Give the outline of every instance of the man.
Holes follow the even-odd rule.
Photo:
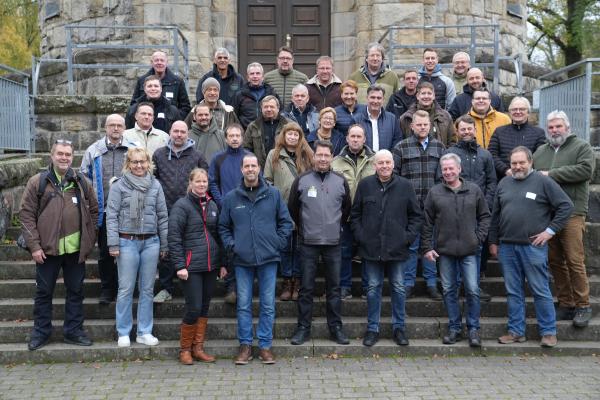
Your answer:
[[[284,105],[288,104],[291,100],[293,88],[297,85],[306,83],[308,78],[305,74],[293,68],[294,57],[292,49],[286,46],[279,47],[279,49],[276,61],[277,65],[277,69],[271,71],[265,74],[264,79],[265,83],[270,84]]]
[[[358,87],[355,81],[347,80],[340,85],[342,104],[335,107],[336,114],[337,116],[335,128],[344,135],[347,135],[349,127],[357,123],[357,118],[367,107],[363,104],[359,104],[357,99]]]
[[[475,90],[485,89],[489,91],[491,98],[491,106],[498,111],[504,111],[502,100],[498,95],[488,90],[485,81],[483,73],[479,68],[471,68],[466,75],[467,82],[461,90],[463,92],[457,96],[449,107],[448,110],[454,121],[460,116],[468,113],[472,105],[473,94]]]
[[[385,90],[377,85],[367,88],[367,106],[363,113],[357,117],[357,122],[364,128],[366,135],[366,144],[374,151],[385,149],[391,150],[402,138],[402,132],[397,118],[391,113],[384,110],[383,105]]]
[[[463,87],[467,82],[467,73],[471,67],[470,62],[470,57],[468,53],[460,51],[454,54],[452,60],[453,67],[452,80],[454,84],[455,89],[457,96],[463,92]]]
[[[454,344],[463,338],[462,318],[459,301],[459,276],[464,283],[468,311],[466,317],[469,346],[474,347],[481,347],[480,328],[479,267],[477,256],[481,245],[485,242],[490,221],[490,213],[484,195],[476,184],[460,178],[461,168],[461,160],[456,154],[450,153],[440,157],[440,166],[444,182],[432,187],[427,196],[424,207],[424,222],[422,233],[421,250],[427,260],[434,263],[439,257],[440,273],[442,283],[444,300],[449,320],[447,335],[443,337],[443,344]]]
[[[168,67],[168,58],[166,53],[162,51],[155,51],[150,58],[150,63],[151,67],[149,71],[138,79],[136,85],[130,104],[131,105],[137,102],[137,99],[144,94],[145,79],[149,76],[157,76],[160,80],[164,97],[174,106],[179,110],[182,117],[187,115],[191,109],[190,102],[184,80],[174,74]]]
[[[195,143],[195,149],[200,152],[204,159],[209,163],[210,163],[215,154],[224,150],[227,146],[223,131],[217,126],[210,109],[208,105],[204,104],[199,104],[194,109],[194,121],[191,128],[190,137]]]
[[[235,112],[243,128],[246,130],[250,123],[258,117],[259,106],[263,98],[267,96],[273,96],[277,97],[273,88],[264,82],[263,68],[260,63],[254,62],[248,65],[247,70],[247,81],[234,96],[232,103]]]
[[[346,136],[347,145],[342,150],[340,154],[333,159],[331,167],[332,170],[344,176],[349,186],[351,194],[351,199],[354,199],[356,190],[359,183],[362,179],[375,173],[372,159],[375,153],[366,145],[366,135],[363,127],[356,124],[350,127]],[[353,245],[354,241],[349,221],[343,221],[341,245],[342,256],[340,277],[341,295],[342,300],[351,298]],[[363,272],[363,292],[366,287],[366,278]]]
[[[179,110],[173,105],[169,101],[162,93],[161,82],[157,76],[151,75],[144,80],[144,93],[135,100],[132,105],[128,108],[126,116],[126,125],[127,129],[133,128],[135,123],[135,116],[138,106],[142,103],[151,103],[153,107],[154,111],[153,127],[165,132],[169,131],[172,123],[177,120],[184,118],[187,114],[181,114]]]
[[[219,96],[218,98],[228,105],[232,105],[235,93],[243,86],[244,80],[242,76],[236,72],[234,67],[230,63],[230,52],[225,48],[221,47],[216,49],[213,60],[213,66],[212,70],[208,72],[199,80],[196,91],[196,103],[198,104],[205,99],[206,94],[204,93],[203,84],[208,78],[213,78],[217,80],[220,86]]]
[[[98,261],[98,267],[101,284],[101,290],[98,304],[107,305],[115,300],[118,287],[117,269],[114,257],[110,256],[107,241],[105,205],[108,197],[111,179],[122,176],[122,170],[128,149],[134,145],[124,139],[125,121],[123,117],[117,114],[112,114],[106,117],[105,128],[106,135],[87,148],[82,160],[80,171],[86,177],[91,180],[98,202],[98,246],[99,250]]]
[[[553,347],[557,344],[555,311],[550,287],[547,260],[548,241],[566,225],[573,209],[573,203],[554,180],[532,169],[533,159],[530,149],[519,145],[511,153],[510,160],[512,175],[500,181],[494,201],[491,226],[489,232],[490,254],[498,257],[503,269],[508,309],[508,333],[498,338],[500,344],[522,343],[527,340],[525,334],[526,323],[524,289],[523,285],[526,278],[534,299],[535,310],[542,347]]]
[[[22,227],[22,233],[32,257],[36,264],[36,292],[34,300],[34,319],[33,328],[28,345],[29,350],[39,349],[49,342],[52,332],[52,300],[56,281],[62,267],[64,283],[66,287],[65,312],[63,327],[63,338],[66,343],[84,346],[91,346],[92,342],[83,330],[83,282],[85,275],[85,261],[94,248],[98,216],[98,204],[90,182],[71,168],[74,147],[70,141],[56,140],[50,151],[51,163],[48,170],[37,174],[28,180],[22,199],[19,216]]]
[[[418,72],[416,69],[409,69],[405,71],[403,80],[404,86],[390,97],[386,107],[386,111],[391,112],[398,118],[406,112],[410,106],[416,102],[416,89],[419,81]]]
[[[511,121],[508,115],[495,110],[491,105],[491,98],[490,92],[482,88],[474,91],[473,94],[472,107],[468,114],[476,121],[476,140],[479,145],[487,149],[490,139],[498,127],[510,124]]]
[[[263,98],[260,103],[261,113],[247,128],[244,135],[244,147],[256,155],[262,168],[263,168],[269,151],[272,150],[275,144],[275,139],[283,127],[290,121],[279,113],[280,105],[278,98],[272,94]]]
[[[259,287],[259,310],[258,323],[256,332],[259,344],[259,357],[264,364],[272,364],[276,361],[271,350],[275,315],[275,294],[277,269],[281,251],[285,248],[293,227],[288,210],[277,188],[267,184],[260,175],[260,168],[257,157],[251,154],[246,154],[242,161],[241,171],[243,175],[242,184],[225,196],[219,219],[219,233],[225,249],[231,256],[237,279],[237,290],[238,294],[237,313],[238,337],[240,344],[239,352],[234,361],[237,366],[247,364],[252,358],[253,327],[252,314],[252,305],[253,283],[256,276]]]
[[[224,131],[227,126],[234,123],[240,123],[234,111],[233,106],[227,104],[222,100],[219,99],[221,88],[219,81],[213,77],[209,77],[202,82],[202,93],[204,97],[197,105],[207,105],[210,110],[212,118],[215,122],[217,127],[223,131]],[[193,120],[195,106],[185,119],[186,124],[191,127]]]
[[[368,43],[365,53],[365,61],[364,65],[350,75],[347,79],[355,81],[359,88],[358,93],[358,101],[364,103],[367,98],[367,90],[369,86],[376,85],[382,87],[387,94],[384,98],[384,104],[388,104],[389,97],[399,89],[399,82],[397,74],[391,70],[389,66],[384,63],[385,55],[385,49],[380,43],[376,42]]]
[[[592,316],[592,311],[589,300],[589,284],[586,272],[584,256],[583,235],[585,231],[585,220],[588,209],[589,183],[593,175],[595,159],[593,150],[589,143],[575,136],[571,131],[569,119],[564,111],[553,111],[547,115],[547,143],[539,147],[533,158],[535,168],[542,174],[553,179],[569,197],[574,205],[574,211],[562,230],[549,241],[549,265],[553,276],[558,300],[557,320],[573,320],[573,325],[578,328],[587,327]]]
[[[414,113],[418,110],[424,110],[430,115],[430,136],[434,137],[441,142],[447,147],[456,142],[455,129],[451,118],[448,112],[439,106],[435,101],[435,97],[433,85],[428,82],[421,82],[417,87],[416,102],[412,104],[404,114],[400,118],[400,125],[402,132],[410,132],[410,127]]]
[[[331,339],[338,344],[345,345],[349,344],[349,339],[342,330],[340,284],[340,274],[341,254],[340,237],[341,223],[348,220],[351,205],[350,190],[344,177],[330,170],[333,156],[333,148],[330,142],[317,140],[315,144],[314,162],[315,170],[304,173],[295,179],[290,190],[288,208],[298,230],[302,273],[302,282],[299,293],[298,304],[298,323],[297,328],[290,342],[293,345],[301,345],[310,338],[313,306],[313,296],[317,266],[320,256],[325,264],[327,322]]]
[[[493,157],[498,181],[504,177],[511,174],[509,158],[511,151],[518,146],[526,146],[533,154],[542,145],[546,142],[546,137],[543,129],[528,123],[529,112],[531,107],[529,101],[524,97],[516,96],[511,102],[508,109],[510,118],[512,123],[497,128],[494,132],[489,141],[488,149]]]
[[[440,182],[439,161],[444,152],[444,145],[433,137],[429,136],[430,128],[429,114],[425,111],[419,110],[414,113],[411,128],[412,134],[395,146],[393,150],[395,170],[397,174],[408,179],[411,183],[422,211],[425,199],[429,191],[435,184]],[[420,239],[420,235],[417,236],[409,248],[410,258],[407,262],[404,272],[404,282],[406,298],[410,298],[414,292]],[[435,263],[422,258],[423,276],[426,282],[428,295],[432,299],[437,301],[443,300],[437,288],[436,275],[437,271]]]
[[[326,107],[336,107],[342,103],[341,96],[341,79],[334,74],[334,63],[332,58],[328,56],[320,56],[316,62],[316,74],[306,82],[309,93],[310,103],[319,111]]]
[[[308,90],[304,84],[297,84],[292,90],[292,100],[285,112],[282,113],[283,116],[290,120],[298,123],[303,130],[305,138],[311,132],[319,128],[319,114],[313,105],[308,103],[309,99]]]
[[[154,106],[150,103],[145,102],[138,105],[134,115],[135,121],[134,127],[125,131],[124,134],[124,139],[138,147],[144,147],[151,155],[159,148],[166,146],[170,135],[160,129],[153,127],[154,115]]]
[[[352,231],[359,245],[359,253],[363,259],[368,282],[367,297],[368,320],[367,331],[362,341],[365,346],[372,346],[379,340],[379,324],[381,309],[381,299],[384,273],[387,268],[391,292],[393,340],[399,345],[409,345],[405,330],[405,299],[403,274],[409,255],[409,243],[413,242],[419,231],[422,217],[415,193],[409,181],[392,173],[394,169],[393,155],[387,150],[378,150],[374,157],[376,175],[368,176],[359,182],[351,213]]]
[[[423,65],[419,70],[420,79],[419,83],[425,81],[430,83],[434,86],[436,102],[444,109],[448,108],[453,101],[456,95],[454,84],[451,79],[443,75],[440,65],[438,63],[438,56],[436,51],[430,48],[426,48],[423,53]]]
[[[154,152],[152,159],[154,167],[154,174],[162,186],[167,207],[169,213],[176,201],[187,194],[188,183],[190,172],[195,168],[203,168],[208,171],[208,165],[201,153],[196,150],[194,141],[189,138],[187,125],[182,121],[176,121],[172,126],[168,144]],[[176,272],[169,261],[161,261],[158,266],[160,283],[162,288],[153,299],[156,304],[171,300],[174,288],[173,282]]]

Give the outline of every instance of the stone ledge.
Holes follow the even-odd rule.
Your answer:
[[[36,114],[62,114],[60,115],[75,113],[91,113],[108,114],[116,112],[122,112],[128,108],[131,97],[124,95],[101,95],[95,96],[91,95],[77,95],[73,96],[65,95],[43,95],[35,97],[35,108]]]

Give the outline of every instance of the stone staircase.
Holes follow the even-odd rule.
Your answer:
[[[577,355],[600,354],[600,277],[592,276],[590,282],[594,317],[588,328],[574,329],[569,321],[558,321],[559,345],[553,349],[540,348],[531,295],[527,293],[527,343],[512,345],[499,345],[495,339],[505,332],[506,324],[506,301],[501,271],[497,262],[491,260],[486,277],[480,286],[494,297],[491,302],[482,304],[481,332],[484,346],[480,349],[470,349],[465,341],[452,346],[442,345],[441,338],[448,326],[443,302],[432,301],[425,297],[425,284],[419,279],[416,290],[417,296],[406,302],[408,347],[398,347],[391,339],[391,306],[387,281],[385,285],[382,309],[381,340],[372,349],[362,346],[362,336],[366,328],[366,300],[360,298],[360,269],[355,265],[353,284],[354,297],[343,302],[342,314],[345,330],[352,340],[349,346],[337,345],[329,340],[325,316],[324,278],[318,278],[312,335],[313,339],[301,346],[290,346],[289,340],[296,326],[296,303],[277,301],[273,348],[277,357],[400,356],[428,356],[518,354]],[[130,348],[117,348],[115,340],[114,302],[108,306],[97,305],[100,288],[95,251],[87,265],[84,308],[86,330],[95,343],[92,347],[82,347],[64,344],[62,340],[62,319],[64,315],[64,285],[61,278],[57,283],[55,294],[53,321],[55,329],[51,344],[34,352],[28,351],[26,345],[32,325],[33,297],[35,290],[35,266],[26,252],[11,244],[0,245],[0,364],[28,362],[70,362],[106,360],[127,360],[176,358],[178,350],[179,325],[184,311],[184,301],[178,288],[173,301],[155,305],[154,333],[161,341],[160,345],[152,348],[134,343]],[[216,294],[211,304],[208,333],[207,350],[221,358],[231,358],[237,351],[235,307],[223,302],[224,287],[219,283]],[[6,236],[9,240],[17,235],[17,229],[11,228]],[[259,304],[255,298],[255,316]]]

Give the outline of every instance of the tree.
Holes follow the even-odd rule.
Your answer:
[[[40,33],[38,23],[38,4],[37,0],[0,0],[0,24],[2,28],[0,31],[0,63],[5,64],[18,69],[24,69],[31,66],[31,55],[40,55]]]

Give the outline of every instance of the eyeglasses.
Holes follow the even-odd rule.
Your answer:
[[[322,120],[325,121],[334,122],[335,120],[334,118],[330,117],[323,117]]]
[[[293,59],[292,57],[278,57],[279,60],[285,61],[289,61]]]
[[[72,141],[67,140],[63,139],[56,139],[54,143],[55,144],[61,144],[72,145]]]
[[[132,160],[131,159],[130,164],[135,165],[143,165],[147,163],[149,161],[145,160]]]

